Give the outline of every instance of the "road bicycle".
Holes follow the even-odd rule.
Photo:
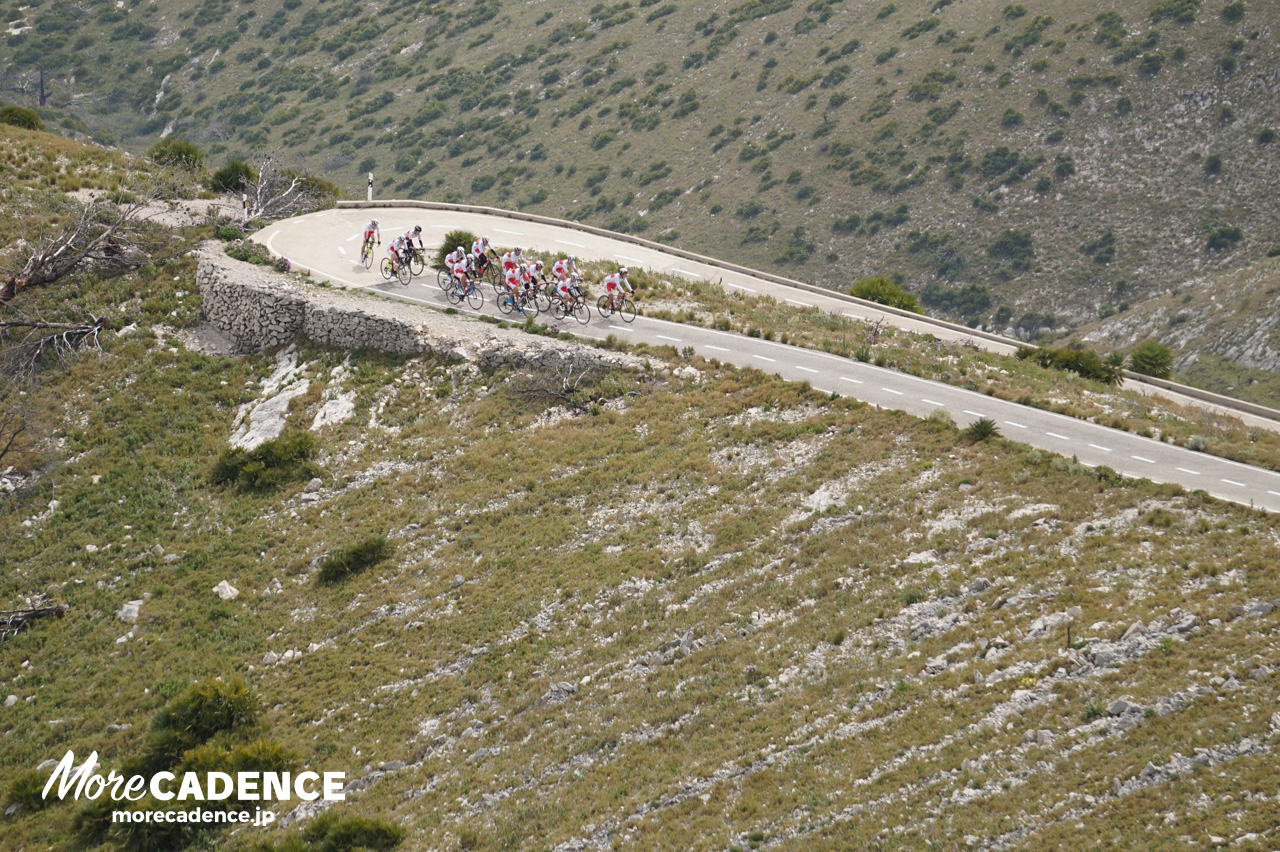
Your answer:
[[[509,293],[504,291],[497,299],[498,310],[504,314],[509,314],[514,311],[518,311],[528,318],[537,317],[539,309],[535,292],[527,288],[522,288],[513,296]]]
[[[600,297],[597,304],[598,309],[602,317],[607,318],[616,313],[625,323],[631,323],[636,315],[636,309],[633,301],[625,296],[621,296],[615,299],[606,293]]]
[[[399,280],[402,285],[406,286],[410,283],[413,274],[408,263],[397,263],[391,258],[387,257],[382,259],[380,266],[380,271],[384,279],[390,280],[394,278]]]
[[[425,259],[421,250],[411,244],[407,246],[408,260],[408,265],[412,275],[422,275],[425,269]]]
[[[371,237],[364,241],[361,251],[361,261],[366,269],[371,269],[373,264],[374,250],[374,239]]]
[[[449,302],[454,305],[459,305],[465,300],[471,308],[478,311],[482,308],[484,301],[483,293],[480,289],[476,280],[469,278],[465,284],[456,284],[446,289],[446,296]]]
[[[564,299],[557,293],[551,301],[550,309],[553,317],[560,320],[571,315],[581,324],[586,324],[590,319],[590,311],[584,294],[575,287],[573,287],[569,299]]]

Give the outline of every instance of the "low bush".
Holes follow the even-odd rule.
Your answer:
[[[253,449],[229,448],[223,451],[213,469],[211,479],[214,484],[235,486],[241,492],[263,492],[272,490],[287,482],[309,477],[314,472],[310,462],[316,452],[314,438],[306,432],[296,432],[264,443]]]
[[[918,303],[916,297],[885,277],[877,276],[859,280],[849,287],[848,293],[853,296],[915,313],[924,313],[923,309]]]
[[[361,541],[356,544],[332,553],[320,563],[318,578],[319,582],[326,585],[335,584],[378,563],[391,557],[394,551],[393,545],[383,535]]]
[[[1000,431],[994,420],[981,416],[962,431],[962,436],[972,442],[983,442],[1000,436]]]
[[[446,268],[445,257],[460,245],[469,252],[477,237],[469,231],[459,229],[447,232],[443,238],[441,245],[436,249],[432,259],[433,268],[442,269]]]
[[[1122,382],[1125,359],[1122,353],[1115,352],[1104,358],[1094,351],[1086,349],[1063,349],[1020,347],[1015,354],[1019,360],[1031,360],[1043,367],[1073,372],[1083,377],[1099,381],[1109,385],[1117,385]]]
[[[265,245],[242,239],[234,239],[225,245],[225,250],[228,255],[236,259],[258,265],[270,266],[278,271],[285,272],[290,271],[291,265],[287,259],[273,257]],[[218,236],[222,239],[223,229],[229,226],[224,226],[218,230]]]
[[[30,812],[45,809],[51,802],[43,797],[43,789],[48,780],[48,776],[44,772],[37,770],[30,770],[19,775],[10,783],[7,794],[7,801],[12,805],[18,806],[20,812]]]
[[[1135,348],[1130,354],[1130,367],[1133,371],[1157,378],[1168,378],[1172,373],[1174,358],[1173,350],[1169,347],[1156,341],[1146,341]]]
[[[15,126],[31,130],[44,130],[44,126],[39,114],[33,110],[17,106],[9,105],[0,107],[0,124]]]
[[[195,171],[202,171],[205,167],[205,154],[194,144],[184,139],[166,138],[158,141],[149,149],[148,156],[159,164]]]
[[[232,193],[241,191],[243,185],[256,180],[256,175],[252,167],[242,160],[233,160],[217,170],[210,176],[209,183],[210,189],[216,192],[225,192]]]

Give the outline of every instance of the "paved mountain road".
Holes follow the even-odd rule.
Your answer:
[[[1006,437],[1096,466],[1105,465],[1125,475],[1201,489],[1219,498],[1280,512],[1280,475],[1077,419],[1013,403],[830,354],[731,333],[638,316],[633,324],[600,317],[593,304],[591,321],[583,326],[570,319],[557,322],[560,328],[581,336],[603,339],[612,333],[624,340],[693,348],[705,357],[759,369],[888,409],[899,409],[923,418],[936,408],[946,408],[961,427],[983,416],[994,420]],[[871,309],[663,253],[599,235],[548,225],[474,213],[388,207],[375,209],[337,209],[276,222],[254,237],[275,252],[312,271],[313,278],[371,290],[399,299],[443,308],[449,306],[431,270],[406,287],[383,281],[376,268],[367,271],[359,262],[360,234],[372,214],[379,217],[383,239],[379,262],[392,236],[420,223],[429,250],[438,244],[445,231],[459,228],[490,236],[494,243],[576,254],[592,259],[605,258],[663,273],[718,281],[728,288],[769,295],[799,307],[815,307],[873,321],[883,316]],[[942,338],[965,339],[964,333],[918,322],[915,330]],[[487,288],[483,312],[498,317],[492,290]],[[900,328],[914,323],[895,316],[888,320]],[[463,304],[460,313],[472,312]]]

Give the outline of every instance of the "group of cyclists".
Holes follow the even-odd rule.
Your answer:
[[[565,313],[573,313],[575,305],[585,304],[585,294],[581,288],[582,276],[572,255],[561,258],[551,265],[549,279],[544,261],[527,259],[518,245],[500,256],[486,235],[475,240],[469,249],[461,244],[443,258],[454,287],[452,294],[459,300],[470,292],[477,281],[487,276],[493,263],[500,263],[500,279],[505,288],[505,302],[499,302],[499,307],[525,312],[540,287],[545,287],[548,295],[558,300]],[[420,224],[391,239],[387,248],[391,277],[414,260],[414,252],[423,253],[422,230]],[[601,311],[614,311],[623,306],[634,291],[629,281],[627,268],[622,267],[602,280],[606,295],[600,302]],[[381,246],[379,221],[375,218],[368,223],[363,234],[362,257],[370,256],[375,242]]]

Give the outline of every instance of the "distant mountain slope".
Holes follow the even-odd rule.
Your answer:
[[[749,0],[706,6],[652,0],[593,4],[397,2],[175,0],[161,5],[54,1],[6,14],[12,28],[2,72],[28,103],[37,98],[36,68],[43,67],[46,117],[95,138],[142,150],[163,133],[186,135],[221,159],[275,146],[357,193],[373,170],[380,195],[462,200],[516,207],[633,232],[838,287],[869,274],[896,273],[937,313],[1024,333],[1085,323],[1186,280],[1240,267],[1280,244],[1280,213],[1272,196],[1280,181],[1278,5],[1177,0],[1066,0],[1051,6],[990,0],[896,0],[892,2]]]

